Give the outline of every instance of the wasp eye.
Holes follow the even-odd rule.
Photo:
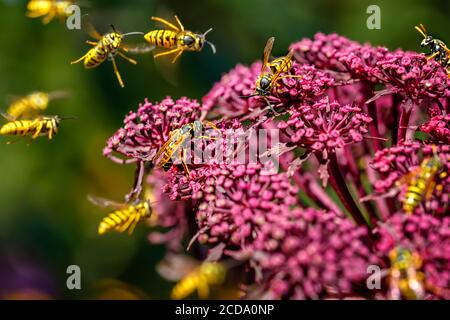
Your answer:
[[[193,44],[195,41],[193,37],[189,36],[184,36],[183,40],[185,44],[185,45],[189,46]]]

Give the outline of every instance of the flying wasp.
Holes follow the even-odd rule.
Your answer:
[[[70,118],[62,118],[58,116],[41,116],[31,120],[19,120],[11,121],[3,125],[0,129],[0,135],[23,136],[30,135],[33,140],[41,136],[47,136],[50,141],[55,135],[58,131],[59,125],[61,120],[66,119],[72,119]]]
[[[115,230],[121,233],[127,231],[131,235],[138,223],[151,217],[152,213],[152,204],[149,200],[137,201],[133,204],[119,203],[106,199],[92,196],[88,196],[88,200],[94,204],[101,207],[106,207],[115,210],[102,219],[98,228],[98,233],[102,235],[109,231]]]
[[[421,43],[421,47],[430,47],[430,55],[426,58],[429,60],[434,59],[442,65],[446,69],[450,78],[450,59],[449,55],[450,51],[447,46],[442,40],[434,38],[430,35],[428,33],[425,27],[421,23],[419,26],[415,26],[415,28],[424,38]]]
[[[75,1],[45,0],[30,0],[27,5],[27,11],[26,16],[32,18],[36,18],[43,17],[43,23],[46,24],[50,23],[56,16],[61,19],[65,19],[71,15],[71,11],[68,11],[69,7],[75,4]]]
[[[128,52],[129,48],[122,43],[124,37],[132,35],[142,35],[145,33],[139,32],[132,32],[123,34],[118,32],[112,24],[111,27],[113,32],[101,36],[90,23],[87,23],[87,30],[89,35],[93,38],[97,40],[97,42],[91,41],[86,41],[87,44],[94,46],[93,48],[89,50],[86,54],[79,59],[71,62],[71,64],[75,64],[84,60],[84,66],[87,70],[98,66],[108,59],[112,62],[115,74],[119,83],[122,88],[125,86],[117,67],[115,56],[117,55],[131,63],[137,65],[136,61],[126,56],[122,51]]]
[[[9,120],[14,120],[33,117],[37,115],[40,112],[45,110],[48,106],[50,101],[57,99],[64,98],[68,96],[67,92],[63,91],[56,91],[48,93],[42,92],[35,92],[23,97],[19,97],[15,98],[3,116]]]
[[[205,299],[209,298],[212,285],[213,286],[220,286],[225,282],[227,270],[225,263],[208,261],[199,262],[188,256],[171,254],[156,267],[159,273],[168,280],[174,281],[178,281],[171,291],[170,297],[174,300],[180,300],[186,298],[196,291],[197,291],[199,299]]]
[[[184,29],[184,27],[177,16],[175,14],[175,18],[178,26],[171,23],[164,19],[157,17],[151,17],[152,20],[159,22],[169,27],[171,30],[163,29],[153,30],[147,33],[144,37],[151,46],[158,48],[167,49],[167,50],[154,55],[154,58],[157,58],[168,55],[175,54],[174,58],[172,59],[172,63],[175,63],[184,51],[191,51],[200,52],[203,48],[206,42],[211,48],[214,54],[216,53],[216,48],[212,43],[206,40],[206,35],[214,29],[211,28],[202,34],[192,32]]]
[[[443,165],[438,155],[435,154],[431,157],[425,158],[418,167],[399,180],[397,184],[407,184],[407,188],[402,207],[404,212],[408,214],[412,214],[416,208],[420,205],[422,201],[430,199],[436,188],[441,189],[442,185],[436,186],[436,177],[445,178],[448,174],[444,171],[442,171]]]
[[[260,75],[256,81],[255,93],[251,95],[242,97],[248,98],[255,96],[259,96],[263,97],[270,108],[274,111],[271,104],[267,98],[272,92],[274,88],[278,81],[284,78],[302,78],[298,75],[291,75],[279,76],[283,73],[286,73],[291,69],[293,64],[292,60],[293,52],[290,50],[286,56],[277,58],[269,62],[275,38],[271,36],[268,40],[264,49],[263,62]]]
[[[186,174],[189,175],[189,169],[186,162],[187,158],[187,149],[181,146],[190,139],[194,133],[194,138],[213,140],[215,139],[215,137],[201,136],[195,136],[196,133],[202,132],[203,127],[208,126],[214,130],[220,132],[216,126],[212,122],[196,120],[192,123],[187,124],[178,129],[173,130],[169,134],[169,139],[162,145],[153,158],[152,161],[156,168],[162,168],[167,171],[173,166],[173,157],[177,151],[177,155]]]
[[[391,299],[399,300],[403,298],[410,300],[418,300],[423,299],[425,292],[425,285],[424,274],[420,270],[422,266],[422,260],[418,254],[406,248],[398,246],[390,251],[389,256],[391,266],[389,270],[389,295]]]

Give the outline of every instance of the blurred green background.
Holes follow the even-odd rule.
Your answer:
[[[349,0],[345,1],[251,0],[169,1],[129,0],[90,0],[81,13],[89,13],[91,20],[101,32],[109,31],[111,22],[123,32],[152,30],[150,17],[164,11],[177,13],[187,29],[202,32],[212,26],[214,30],[208,37],[218,48],[216,56],[207,48],[200,53],[184,53],[179,64],[179,85],[175,86],[165,81],[155,66],[152,55],[137,56],[139,64],[135,66],[119,59],[119,68],[126,85],[123,90],[119,87],[109,62],[93,70],[86,70],[80,65],[70,65],[70,61],[83,55],[89,47],[83,43],[89,38],[81,31],[69,31],[58,19],[44,26],[39,19],[25,18],[26,1],[0,0],[0,108],[7,108],[7,95],[23,95],[35,90],[51,91],[63,89],[70,90],[72,98],[51,103],[47,113],[78,117],[63,123],[59,134],[52,142],[42,138],[28,146],[24,140],[8,146],[9,137],[2,137],[0,143],[0,271],[0,298],[9,297],[17,288],[34,287],[54,298],[95,298],[95,284],[105,279],[117,279],[143,291],[148,298],[167,298],[171,285],[158,276],[153,266],[163,257],[164,248],[148,244],[146,237],[148,230],[142,225],[132,237],[114,233],[99,237],[96,232],[99,221],[105,212],[87,202],[86,194],[95,194],[119,200],[130,190],[134,168],[115,164],[101,156],[107,138],[121,125],[124,115],[146,97],[155,101],[169,95],[176,98],[184,95],[200,99],[220,76],[239,62],[248,64],[261,57],[264,44],[269,36],[276,36],[274,55],[282,55],[290,43],[318,32],[336,32],[356,40],[390,47],[417,50],[421,36],[412,28],[419,22],[424,23],[432,33],[446,40],[450,5],[448,1],[374,1]],[[80,265],[82,272],[82,290],[66,290],[66,267],[73,264]],[[367,30],[367,6],[376,3],[381,9],[381,30]]]

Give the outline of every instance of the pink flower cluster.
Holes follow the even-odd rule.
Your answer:
[[[402,290],[391,276],[394,265],[388,254],[396,247],[404,247],[420,256],[423,263],[415,272],[424,276],[423,282],[425,298],[449,299],[450,273],[450,117],[450,82],[445,68],[421,54],[358,43],[340,35],[319,33],[312,39],[304,39],[289,46],[293,56],[293,66],[276,81],[266,97],[255,95],[257,82],[262,72],[260,60],[248,66],[239,64],[223,76],[200,101],[183,98],[176,100],[169,98],[154,104],[147,101],[125,117],[124,125],[108,141],[103,154],[119,163],[139,162],[139,168],[144,168],[151,197],[156,200],[151,228],[164,228],[165,232],[152,229],[149,238],[152,243],[166,243],[168,253],[188,247],[196,258],[232,262],[229,273],[248,271],[241,284],[247,298],[316,299],[364,298],[393,299],[392,290]],[[154,155],[173,135],[173,131],[209,119],[210,134],[193,140],[189,132],[182,135],[194,149],[184,149],[186,165],[174,160],[166,171],[154,169]],[[278,140],[269,140],[265,154],[254,154],[258,144],[246,137],[262,129],[276,130]],[[372,265],[379,266],[387,276],[382,279],[383,287],[375,291],[366,286],[367,268]],[[403,212],[406,197],[414,200],[411,212]],[[266,155],[275,158],[270,171],[262,160]],[[198,152],[211,155],[195,162]]]

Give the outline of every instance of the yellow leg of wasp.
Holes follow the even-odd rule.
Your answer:
[[[177,15],[175,15],[175,18],[177,22],[180,27],[181,31],[185,31],[184,27],[180,21]]]
[[[179,53],[175,55],[174,59],[173,57],[171,64],[172,62],[172,64],[176,62],[183,52],[184,51],[180,49]]]
[[[187,158],[187,153],[185,149],[181,149],[182,155],[182,165],[185,172],[188,177],[190,176],[190,171],[188,167],[186,162]]]
[[[117,54],[124,59],[131,63],[136,65],[138,63],[135,60],[128,57],[124,54],[122,52],[118,51]]]
[[[39,138],[39,136],[41,132],[43,127],[43,123],[42,122],[37,125],[35,134],[32,137],[32,139],[36,139],[38,136]]]
[[[85,42],[90,45],[95,46],[97,45],[97,42],[91,41],[90,42],[89,40]]]
[[[55,10],[51,10],[43,19],[43,23],[46,24],[50,23],[52,21],[56,14]]]
[[[303,78],[303,76],[299,75],[288,75],[284,76],[280,76],[277,80],[277,81],[284,78]]]
[[[180,31],[180,29],[171,23],[164,19],[157,17],[153,17],[152,15],[151,19],[155,21],[157,21],[168,26],[173,29],[177,31]],[[185,29],[181,30],[184,31],[184,30]]]
[[[432,59],[440,53],[438,52],[436,52],[431,55],[427,57],[427,60],[431,60]]]
[[[118,69],[117,66],[115,59],[112,55],[111,57],[111,61],[113,65],[114,72],[121,87],[123,88],[125,86],[123,82],[122,78]]]
[[[80,62],[84,60],[88,54],[89,52],[87,53],[77,60],[73,61],[71,61],[71,64],[75,64]]]
[[[157,54],[154,55],[154,58],[158,58],[162,56],[169,55],[176,52],[183,49],[177,48],[176,48],[168,51],[161,52]]]

